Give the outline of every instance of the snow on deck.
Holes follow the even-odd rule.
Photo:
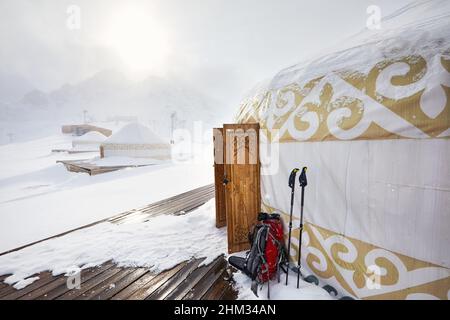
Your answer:
[[[107,220],[85,228],[0,256],[0,300],[21,299],[220,299],[256,299],[250,289],[250,279],[240,272],[234,273],[231,281],[227,279],[227,264],[224,256],[226,252],[226,230],[215,228],[214,200],[210,200],[214,195],[214,185],[209,185],[136,209],[125,212]],[[288,288],[272,280],[271,285],[272,299],[332,299],[326,291],[302,280],[300,290],[295,289],[292,284]],[[80,289],[72,290],[67,285],[69,275],[81,274]],[[265,290],[261,290],[259,299],[266,299]],[[200,207],[205,201],[209,201]]]
[[[152,271],[159,272],[173,267],[184,261],[194,258],[204,258],[203,265],[211,262],[218,256],[226,253],[226,230],[215,228],[215,212],[213,199],[214,188],[210,186],[206,188],[200,188],[175,200],[168,199],[159,205],[146,207],[92,226],[84,228],[0,256],[0,274],[12,274],[3,281],[9,284],[18,284],[22,286],[32,274],[50,270],[54,276],[68,273],[75,268],[82,268],[99,265],[111,261],[120,266],[132,266],[145,267]],[[207,201],[204,205],[188,214],[179,215],[180,211],[189,211]]]
[[[0,252],[2,252],[112,216],[121,212],[163,199],[212,183],[213,179],[212,161],[207,163],[165,163],[144,167],[127,169],[95,176],[67,172],[62,164],[56,164],[56,160],[83,160],[94,161],[98,154],[73,154],[51,153],[52,149],[71,147],[71,136],[55,135],[49,137],[22,143],[16,143],[0,146]]]

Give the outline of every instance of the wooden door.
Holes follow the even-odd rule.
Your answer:
[[[257,220],[257,216],[260,210],[260,173],[259,150],[259,124],[225,124],[223,129],[225,170],[225,200],[228,242],[228,252],[233,253],[249,249],[248,234],[250,228]]]
[[[224,165],[223,142],[223,128],[213,128],[214,154],[214,163],[215,185],[215,193],[216,215],[216,227],[219,228],[226,226],[226,219],[225,196],[225,186],[223,181],[224,177]]]

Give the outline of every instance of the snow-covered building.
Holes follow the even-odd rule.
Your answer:
[[[97,151],[98,153],[101,143],[102,143],[108,138],[101,133],[96,131],[91,131],[79,137],[75,137],[72,142],[72,150],[75,151]]]
[[[287,181],[292,168],[308,166],[308,184],[306,192],[302,254],[303,273],[310,276],[320,283],[336,289],[339,295],[367,299],[412,299],[417,298],[450,299],[450,165],[450,26],[449,21],[450,1],[423,1],[414,3],[382,20],[379,30],[365,30],[328,54],[283,70],[251,92],[243,102],[236,117],[238,123],[259,123],[265,137],[279,148],[279,168],[277,172],[261,176],[261,201],[263,210],[280,212],[288,222],[290,197]],[[300,196],[296,196],[295,205],[297,213],[300,207]],[[295,262],[298,249],[289,252]],[[299,235],[298,224],[294,237]]]
[[[147,127],[139,123],[135,122],[127,125],[107,139],[101,144],[101,156],[104,157],[118,156],[122,157],[141,158],[148,158],[160,160],[166,160],[171,158],[171,149],[170,144],[166,142]]]

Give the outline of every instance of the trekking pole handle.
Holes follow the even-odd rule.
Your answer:
[[[289,177],[289,182],[288,184],[291,189],[295,187],[295,181],[296,175],[299,170],[298,168],[294,168],[291,172],[290,176]]]
[[[301,187],[303,187],[307,186],[307,177],[306,175],[307,167],[303,167],[303,168],[299,177],[299,183]]]

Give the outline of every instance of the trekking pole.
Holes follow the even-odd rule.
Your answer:
[[[303,218],[304,196],[304,190],[307,185],[307,180],[306,173],[307,167],[303,167],[302,171],[299,177],[299,182],[302,189],[301,190],[301,205],[300,224],[299,233],[298,254],[298,259],[297,280],[297,288],[299,288],[300,273],[301,263],[301,246],[302,240],[303,222]]]
[[[294,201],[295,181],[296,175],[299,170],[298,168],[294,168],[291,173],[289,177],[289,182],[288,184],[291,189],[291,198],[290,209],[289,228],[288,243],[287,256],[287,260],[286,281],[286,285],[288,285],[289,262],[290,254],[291,239],[292,221],[293,209]]]

